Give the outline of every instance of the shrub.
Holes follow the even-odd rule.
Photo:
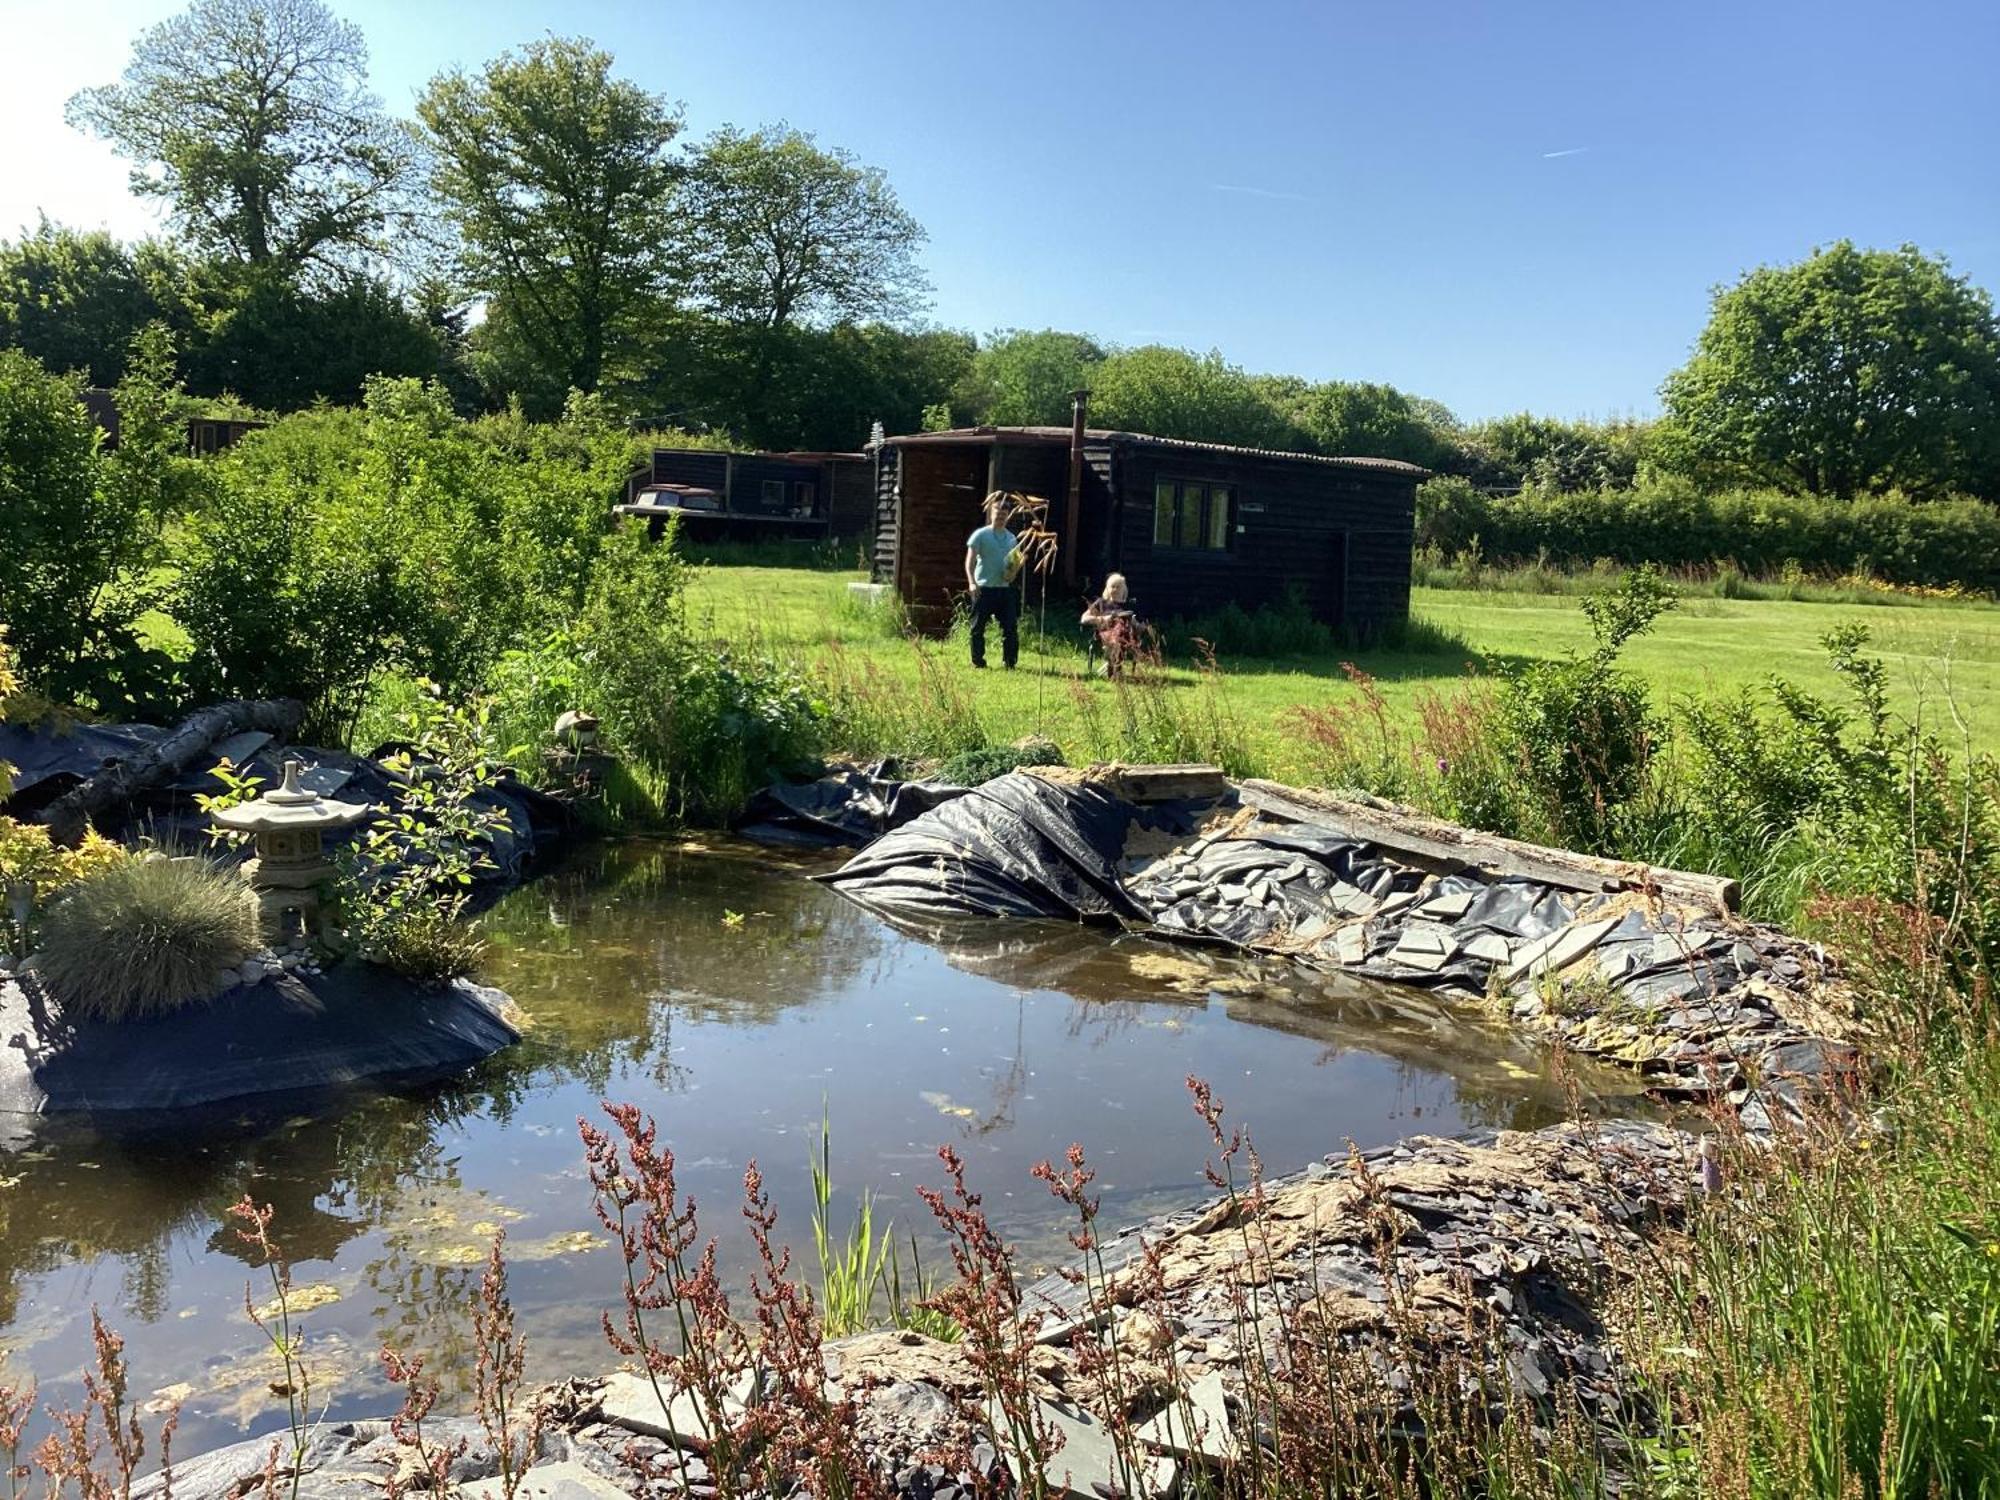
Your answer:
[[[988,746],[960,752],[946,761],[936,773],[936,779],[952,785],[977,786],[1024,766],[1058,766],[1064,764],[1062,753],[1056,745],[1044,740],[1032,740],[1023,744],[1008,746]]]
[[[241,880],[196,859],[145,858],[111,863],[72,885],[45,916],[37,967],[41,980],[71,1016],[110,1021],[129,1020],[176,1011],[214,994],[219,971],[239,963],[261,945],[255,901]]]
[[[422,982],[440,982],[469,973],[484,950],[464,912],[476,874],[493,866],[488,852],[494,832],[505,823],[505,813],[480,797],[496,778],[497,768],[488,754],[489,729],[483,704],[468,709],[447,703],[433,684],[426,684],[400,722],[407,747],[383,761],[399,788],[396,808],[383,810],[341,854],[341,895],[348,938],[363,956]]]
[[[447,901],[368,909],[358,924],[350,927],[360,952],[366,957],[419,984],[442,984],[474,973],[487,947],[475,928],[462,914],[463,901]]]
[[[1659,614],[1673,607],[1675,595],[1651,566],[1634,570],[1617,587],[1581,601],[1597,643],[1590,652],[1528,665],[1505,678],[1499,700],[1499,720],[1526,783],[1557,841],[1600,852],[1611,847],[1613,815],[1640,792],[1659,727],[1643,680],[1614,665],[1624,642],[1648,629]]]

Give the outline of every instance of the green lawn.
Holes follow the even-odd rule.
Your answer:
[[[1758,684],[1776,672],[1817,693],[1840,695],[1818,639],[1837,623],[1858,619],[1871,631],[1871,651],[1886,660],[1896,709],[1920,713],[1955,743],[1946,694],[1970,727],[1976,748],[2000,751],[2000,609],[1985,604],[1857,605],[1692,597],[1626,650],[1627,665],[1644,675],[1661,698]],[[1469,649],[1430,653],[1370,649],[1320,658],[1224,659],[1223,689],[1259,760],[1276,775],[1302,770],[1296,736],[1283,732],[1284,713],[1298,704],[1335,702],[1354,693],[1339,668],[1344,655],[1377,678],[1397,715],[1413,714],[1419,692],[1448,685],[1469,670],[1490,671],[1514,661],[1555,656],[1588,644],[1588,628],[1574,598],[1544,594],[1418,589],[1412,612],[1464,641]],[[690,593],[694,608],[718,635],[809,660],[833,643],[897,680],[917,681],[914,650],[849,601],[846,588],[860,573],[757,566],[717,566],[700,569]],[[981,720],[996,743],[1039,731],[1083,755],[1077,692],[1109,696],[1108,685],[1083,676],[1068,612],[1050,606],[1050,648],[1025,650],[1019,672],[975,674],[964,661],[962,640],[951,643],[949,662],[974,695]],[[1193,691],[1196,673],[1177,662],[1174,679]]]

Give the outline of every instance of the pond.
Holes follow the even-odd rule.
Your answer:
[[[126,1339],[135,1393],[185,1402],[179,1450],[190,1453],[284,1425],[269,1352],[243,1314],[246,1282],[268,1297],[225,1212],[244,1193],[271,1204],[308,1314],[308,1355],[330,1418],[378,1414],[394,1404],[375,1364],[382,1343],[425,1351],[463,1394],[467,1308],[493,1231],[506,1228],[514,1295],[536,1376],[592,1371],[610,1364],[597,1319],[617,1298],[617,1260],[596,1235],[575,1124],[610,1097],[653,1113],[734,1273],[747,1251],[737,1211],[745,1159],[762,1163],[787,1239],[808,1247],[809,1161],[830,1121],[838,1224],[847,1222],[862,1188],[941,1265],[915,1187],[941,1181],[935,1148],[951,1142],[1029,1268],[1061,1258],[1065,1221],[1029,1167],[1080,1140],[1099,1170],[1107,1221],[1118,1225],[1199,1197],[1208,1143],[1183,1086],[1190,1072],[1208,1078],[1277,1174],[1356,1144],[1485,1125],[1535,1128],[1568,1113],[1563,1081],[1542,1049],[1473,1013],[1411,992],[1097,930],[992,921],[947,932],[902,931],[803,877],[814,865],[727,843],[637,842],[592,846],[494,908],[485,978],[511,991],[531,1023],[525,1041],[461,1079],[414,1093],[362,1093],[116,1133],[52,1121],[9,1124],[0,1169],[0,1379],[39,1379],[45,1400],[73,1401],[93,1304]],[[1609,1111],[1631,1107],[1628,1080],[1586,1069],[1569,1080]]]

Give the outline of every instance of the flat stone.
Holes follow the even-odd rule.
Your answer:
[[[1517,953],[1512,967],[1506,977],[1510,982],[1522,978],[1534,978],[1544,973],[1560,971],[1584,956],[1618,925],[1619,918],[1600,918],[1587,921],[1574,922],[1540,940],[1530,943]]]
[[[1224,1380],[1219,1370],[1200,1377],[1160,1413],[1137,1429],[1137,1436],[1147,1444],[1180,1459],[1198,1458],[1224,1463],[1234,1462],[1240,1455],[1240,1446],[1226,1402]]]
[[[1172,1494],[1178,1480],[1179,1466],[1173,1458],[1137,1456],[1145,1471],[1132,1486],[1121,1483],[1121,1465],[1113,1438],[1100,1421],[1080,1406],[1037,1399],[1037,1407],[1046,1426],[1061,1435],[1061,1445],[1045,1464],[1043,1479],[1051,1494],[1082,1500],[1102,1500],[1106,1496],[1133,1492],[1156,1496]],[[989,1409],[990,1422],[1002,1432],[1008,1423],[995,1405]],[[1017,1483],[1024,1483],[1011,1451],[1006,1459]]]
[[[532,1467],[523,1475],[515,1493],[516,1500],[630,1500],[624,1490],[576,1461],[564,1460]],[[456,1487],[455,1494],[465,1500],[503,1500],[503,1481],[498,1475]]]
[[[669,1399],[664,1412],[652,1382],[644,1376],[618,1370],[607,1378],[602,1394],[602,1420],[615,1426],[704,1453],[713,1439],[704,1405],[694,1393],[662,1381],[661,1390]],[[733,1419],[747,1410],[747,1401],[753,1386],[753,1377],[746,1371],[724,1398],[724,1412]]]

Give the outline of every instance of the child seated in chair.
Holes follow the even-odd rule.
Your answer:
[[[1105,659],[1107,676],[1116,676],[1139,646],[1138,617],[1124,574],[1113,572],[1106,577],[1101,594],[1089,603],[1080,619],[1080,624],[1092,632],[1092,655],[1101,650]]]

